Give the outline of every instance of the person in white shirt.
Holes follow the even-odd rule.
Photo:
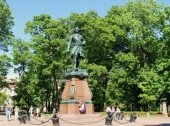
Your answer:
[[[114,106],[113,108],[110,104],[106,109],[106,112],[109,118],[113,118],[114,113],[115,111]]]

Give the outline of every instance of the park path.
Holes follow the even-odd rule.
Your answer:
[[[162,116],[152,116],[148,117],[138,117],[136,121],[137,122],[131,122],[131,123],[126,120],[118,121],[119,122],[115,121],[112,122],[112,126],[170,126],[170,117]],[[74,120],[71,116],[69,119],[69,116],[65,117],[63,116],[59,116],[60,120],[60,126],[105,126],[105,116],[98,116],[91,117],[93,116],[83,118],[81,117],[82,118],[76,117]],[[26,123],[27,124],[20,124],[19,121],[14,118],[14,116],[12,116],[11,121],[7,121],[5,116],[0,116],[0,126],[35,126],[39,125],[40,126],[53,126],[52,121],[51,121],[49,116],[44,116],[37,118],[31,118],[31,121]],[[125,118],[129,119],[128,117]]]

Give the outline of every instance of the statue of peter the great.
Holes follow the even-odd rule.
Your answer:
[[[73,60],[73,68],[76,69],[78,68],[79,64],[81,59],[84,59],[84,55],[83,48],[82,48],[85,44],[86,42],[83,38],[81,34],[80,36],[80,29],[77,27],[76,26],[74,32],[73,36],[72,34],[68,43],[67,51],[71,51],[70,50],[71,45],[73,45],[71,53],[71,57]]]

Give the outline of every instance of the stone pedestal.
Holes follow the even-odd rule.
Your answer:
[[[79,109],[79,101],[83,99],[85,99],[84,100],[86,104],[86,114],[93,114],[94,110],[94,108],[91,100],[92,96],[92,94],[90,88],[89,89],[87,79],[88,75],[86,71],[87,70],[80,69],[76,69],[78,70],[71,70],[66,73],[66,77],[65,86],[64,90],[62,94],[62,100],[60,104],[60,113],[63,114],[80,114]]]

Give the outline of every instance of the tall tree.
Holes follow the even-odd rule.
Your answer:
[[[119,57],[116,56],[115,60],[112,62],[116,64],[114,64],[112,69],[110,72],[110,78],[108,86],[115,90],[115,95],[112,96],[121,101],[126,104],[126,103],[139,110],[141,102],[139,102],[141,97],[137,96],[143,96],[143,91],[139,85],[138,78],[140,73],[140,69],[146,66],[150,67],[150,71],[153,66],[158,58],[160,50],[159,51],[160,43],[160,34],[162,26],[161,22],[162,22],[163,13],[162,6],[153,0],[136,0],[134,1],[129,1],[126,5],[122,6],[113,6],[108,12],[106,18],[109,24],[115,27],[109,27],[112,28],[117,29],[113,34],[116,38],[114,43],[113,50],[115,50]],[[154,97],[157,98],[153,100],[158,101],[158,97],[155,93]],[[126,93],[124,94],[118,91],[122,90]],[[159,80],[161,80],[160,76],[155,77]],[[127,100],[122,101],[121,99],[122,97]],[[153,86],[154,88],[154,83]]]
[[[26,71],[28,71],[28,65],[30,54],[29,48],[29,44],[23,40],[21,39],[13,39],[12,49],[13,49],[12,55],[13,57],[12,61],[14,65],[14,72],[18,74],[19,75],[19,79],[20,81],[21,82],[17,83],[17,87],[18,87],[16,90],[17,96],[14,97],[14,99],[18,104],[19,105],[24,106],[28,108],[29,107],[31,103],[29,102],[31,102],[30,97],[33,95],[29,94],[28,86],[29,88],[29,82],[27,78],[26,80]]]
[[[4,0],[0,0],[0,50],[7,51],[8,51],[8,46],[11,42],[12,33],[11,29],[14,23],[13,22],[13,17],[11,15],[11,11],[8,5]],[[11,65],[10,64],[10,60],[8,56],[4,54],[2,55],[0,55],[0,81],[1,87],[3,83],[4,84],[6,78],[7,72],[8,74],[8,69]]]
[[[58,107],[59,101],[60,103],[59,94],[59,83],[61,79],[63,79],[65,68],[64,62],[66,62],[65,54],[66,52],[66,42],[65,43],[64,39],[66,36],[66,28],[64,23],[62,19],[56,20],[52,20],[50,16],[49,15],[41,14],[43,15],[35,16],[32,21],[27,22],[25,31],[31,35],[32,37],[32,46],[34,57],[36,59],[32,59],[32,62],[36,64],[32,65],[32,69],[38,70],[36,72],[36,73],[39,80],[37,84],[41,85],[48,80],[53,86],[50,88],[52,88],[52,92],[48,92],[51,97],[52,94],[52,106],[54,107]],[[39,60],[34,60],[37,59]]]

